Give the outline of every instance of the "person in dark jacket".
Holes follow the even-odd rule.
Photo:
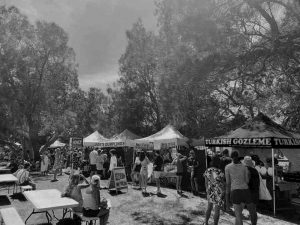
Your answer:
[[[221,160],[220,163],[220,168],[224,173],[226,165],[230,164],[232,161],[233,160],[229,157],[229,153],[228,149],[225,149],[222,153],[222,155],[220,159]]]
[[[159,150],[155,151],[155,157],[153,165],[153,168],[154,172],[153,170],[154,177],[156,181],[157,191],[157,195],[160,195],[161,194],[160,183],[160,177],[163,167],[163,158],[161,156],[159,151],[157,151]]]
[[[199,193],[198,177],[199,175],[199,161],[196,159],[195,154],[195,153],[192,149],[190,152],[190,155],[188,159],[188,166],[190,174],[191,184],[192,193],[197,196]]]
[[[251,198],[253,206],[253,208],[255,211],[251,217],[251,223],[252,225],[256,225],[257,224],[257,220],[256,205],[258,204],[259,200],[259,194],[260,180],[258,171],[254,168],[254,165],[251,157],[249,156],[245,156],[243,162],[247,168],[249,173],[249,179],[248,186],[251,193]]]

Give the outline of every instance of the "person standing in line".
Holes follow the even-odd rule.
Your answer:
[[[232,160],[229,156],[229,152],[228,149],[224,149],[224,152],[223,150],[222,155],[220,159],[221,160],[220,163],[220,168],[224,173],[225,171],[225,167],[232,162]]]
[[[154,171],[153,170],[154,178],[156,181],[157,191],[157,195],[161,195],[160,182],[160,177],[162,170],[163,163],[163,159],[160,154],[159,150],[155,151],[155,157],[153,165]]]
[[[183,174],[183,163],[187,158],[188,157],[181,155],[183,154],[177,153],[176,157],[173,161],[172,164],[175,164],[177,168],[177,173],[176,171],[177,179],[176,185],[177,193],[181,195],[182,194],[183,194],[181,187],[182,180]]]
[[[245,156],[243,162],[246,167],[247,167],[249,174],[249,184],[248,182],[249,189],[251,193],[251,197],[253,210],[253,215],[251,218],[251,224],[256,225],[257,223],[257,218],[256,205],[257,205],[259,201],[259,197],[260,179],[259,174],[257,170],[255,169],[254,164],[251,157],[249,156]]]
[[[206,191],[207,195],[208,206],[207,207],[205,219],[205,225],[208,225],[208,222],[214,205],[215,210],[214,217],[214,225],[217,225],[219,220],[220,210],[223,206],[224,204],[225,182],[225,176],[224,172],[220,169],[220,160],[218,156],[213,156],[210,163],[210,168],[207,169],[204,174]]]
[[[43,175],[47,175],[48,171],[49,161],[48,155],[47,157],[47,152],[43,152],[41,160],[41,174]]]
[[[243,225],[242,217],[242,213],[245,203],[250,214],[251,221],[255,221],[256,211],[253,203],[252,205],[251,194],[248,184],[249,180],[249,173],[247,168],[243,165],[239,159],[239,155],[237,151],[233,151],[231,155],[232,163],[228,164],[225,168],[226,186],[226,204],[229,204],[229,196],[234,208],[235,216],[235,225]],[[256,225],[256,222],[252,224],[252,225]]]
[[[195,157],[195,153],[192,149],[190,152],[190,156],[188,160],[188,166],[191,176],[190,175],[191,182],[191,186],[193,194],[197,196],[199,193],[198,177],[199,173],[198,170],[199,166],[199,162],[198,161]]]
[[[90,174],[90,178],[94,175],[96,175],[97,171],[96,160],[97,162],[98,153],[94,147],[93,149],[90,153],[89,155],[90,167],[91,171]]]
[[[104,158],[102,152],[102,151],[100,148],[98,151],[98,155],[96,161],[97,172],[101,179],[103,176],[103,170]]]
[[[146,155],[144,151],[143,150],[140,154],[139,158],[141,163],[141,169],[140,173],[141,181],[142,193],[144,196],[147,192],[146,190],[147,188],[148,172],[148,166],[150,162],[150,161]]]
[[[222,155],[220,159],[221,160],[220,163],[220,168],[223,172],[224,174],[225,172],[225,167],[232,162],[232,160],[229,156],[229,152],[228,149],[224,149],[222,153]],[[230,212],[230,203],[225,203],[223,207],[224,207],[223,210],[227,211],[225,212]]]

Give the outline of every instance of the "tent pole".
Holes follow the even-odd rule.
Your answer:
[[[275,182],[275,170],[274,155],[274,148],[272,148],[272,172],[273,174],[272,179],[273,199],[273,215],[276,216],[276,197]]]

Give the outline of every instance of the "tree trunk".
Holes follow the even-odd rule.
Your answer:
[[[29,131],[29,151],[33,152],[33,162],[39,161],[40,160],[39,147],[39,138],[38,133],[39,129],[37,127],[34,123],[28,123]]]

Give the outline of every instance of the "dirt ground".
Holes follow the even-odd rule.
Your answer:
[[[111,200],[112,207],[110,213],[109,224],[113,225],[194,225],[203,224],[205,215],[206,204],[207,204],[206,200],[202,198],[193,196],[191,193],[186,192],[183,196],[179,196],[174,189],[164,188],[162,190],[164,196],[159,197],[155,194],[156,188],[152,186],[148,187],[149,196],[144,197],[140,191],[129,185],[128,190],[123,189],[121,194],[110,194],[107,189],[101,190],[101,195]],[[49,176],[40,177],[40,176],[34,178],[38,189],[56,189],[63,191],[68,182],[68,175],[58,176],[59,181],[54,183],[50,182],[53,176],[49,175]],[[30,202],[20,196],[20,194],[16,200],[10,193],[9,198],[11,205],[0,206],[0,208],[14,206],[24,221],[31,212],[33,208]],[[300,224],[300,220],[295,223],[291,223],[275,218],[260,214],[258,216],[258,224],[265,225],[277,225]],[[44,214],[35,214],[28,220],[27,224],[46,224],[46,218]],[[220,218],[219,224],[225,225],[234,224],[234,216],[222,212]],[[58,218],[61,218],[62,210],[55,210],[55,213]],[[7,191],[0,191],[0,195],[7,195]],[[243,224],[251,224],[249,220],[245,219]],[[105,186],[107,181],[103,180],[101,185]],[[57,224],[56,219],[51,224]],[[247,219],[247,212],[245,209],[245,216]],[[213,224],[212,219],[209,223]]]

